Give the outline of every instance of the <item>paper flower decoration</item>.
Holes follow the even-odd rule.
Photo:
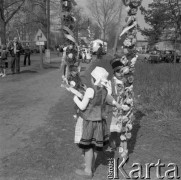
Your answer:
[[[123,153],[124,150],[123,147],[119,147],[119,153]]]
[[[131,0],[129,4],[130,7],[137,7],[141,5],[141,1],[139,0]]]
[[[125,141],[126,139],[125,135],[121,135],[120,138],[122,141]]]
[[[137,14],[138,8],[130,8],[129,12],[128,13],[130,16],[135,15]]]
[[[129,73],[129,68],[130,67],[126,66],[122,68],[122,72],[124,76],[125,75]]]
[[[71,87],[75,87],[76,84],[75,81],[70,81],[70,85]]]
[[[131,133],[125,133],[126,138],[129,139],[131,138]]]
[[[124,43],[123,41],[124,46],[128,47],[132,45],[131,40],[132,39],[127,39],[129,38],[125,39]]]
[[[129,76],[128,78],[128,82],[131,83],[133,83],[134,79],[134,77],[133,76]]]
[[[133,103],[133,99],[131,98],[127,98],[125,101],[126,104],[132,105]]]
[[[133,67],[134,67],[135,64],[137,60],[138,56],[135,56],[135,57],[131,59],[131,63],[130,66]]]
[[[132,124],[128,123],[126,125],[127,131],[131,131],[133,127]]]
[[[127,116],[124,116],[121,118],[123,123],[129,122],[127,121],[129,120]],[[129,107],[130,106],[124,105],[125,106]]]
[[[120,61],[124,64],[122,65],[127,65],[128,61],[129,60],[125,57],[127,56],[123,56]]]

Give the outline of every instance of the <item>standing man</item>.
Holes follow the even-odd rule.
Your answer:
[[[22,48],[22,46],[20,42],[18,42],[18,38],[16,36],[11,44],[10,42],[10,44],[8,48],[12,57],[11,62],[11,70],[13,75],[15,72],[17,73],[20,73],[20,55]]]
[[[100,45],[97,51],[97,59],[102,59],[103,52],[103,48],[101,42]]]
[[[25,47],[24,52],[25,52],[24,59],[24,66],[26,66],[26,60],[28,57],[28,64],[30,67],[31,63],[30,57],[31,51],[28,43]]]

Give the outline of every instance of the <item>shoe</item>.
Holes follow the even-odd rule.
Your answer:
[[[0,72],[0,77],[3,76],[2,72],[1,74]]]
[[[81,168],[85,168],[86,164],[84,163],[82,163],[81,166]],[[92,173],[94,174],[96,170],[95,166],[93,169],[92,167]]]
[[[120,158],[123,158],[123,160],[121,164],[123,165],[126,164],[129,158],[128,151],[124,150],[126,151],[123,151],[123,153],[120,153]]]
[[[3,74],[2,77],[5,77],[6,75],[7,74]]]
[[[84,170],[78,169],[74,172],[79,176],[87,179],[92,179],[93,175],[92,172],[90,173],[85,172]]]

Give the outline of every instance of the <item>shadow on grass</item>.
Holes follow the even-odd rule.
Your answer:
[[[130,154],[133,153],[136,142],[138,132],[141,126],[140,127],[140,123],[141,119],[145,116],[145,114],[138,110],[134,113],[135,118],[133,126],[132,134],[132,138],[128,141],[128,149]]]
[[[95,169],[96,169],[101,165],[107,166],[108,164],[108,160],[114,158],[115,154],[114,152],[108,152],[102,151],[104,152],[98,152],[97,161],[96,159]]]
[[[33,70],[24,70],[20,72],[20,74],[29,73],[37,73],[37,71]]]
[[[47,69],[59,69],[61,67],[57,65],[44,65],[44,67],[42,68]]]
[[[133,153],[137,138],[137,135],[139,130],[141,126],[140,125],[141,120],[145,115],[145,114],[138,110],[137,110],[134,115],[135,115],[135,119],[132,132],[132,137],[129,141],[128,143],[128,147],[129,153]],[[108,160],[111,158],[114,158],[116,154],[117,153],[111,152],[99,152],[98,155],[96,163],[96,168],[100,166],[101,164],[105,166],[109,165],[108,164]],[[110,142],[113,142],[112,147],[117,146],[118,147],[120,143],[120,139],[118,135],[116,134],[118,133],[111,133],[110,138]],[[116,141],[111,141],[114,139]],[[116,145],[115,144],[116,142]]]

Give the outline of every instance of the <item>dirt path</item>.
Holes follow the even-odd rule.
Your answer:
[[[58,100],[63,91],[58,87],[60,82],[59,79],[59,74],[58,70],[54,70],[56,71],[51,71],[47,73],[39,74],[31,74],[31,78],[29,74],[24,74],[12,76],[8,76],[6,79],[0,80],[1,88],[1,98],[0,107],[1,111],[0,131],[1,135],[0,136],[1,147],[0,156],[1,157],[12,152],[18,148],[20,148],[26,142],[21,142],[21,140],[26,141],[26,136],[32,129],[36,128],[44,123],[48,114],[50,108],[57,103]]]

